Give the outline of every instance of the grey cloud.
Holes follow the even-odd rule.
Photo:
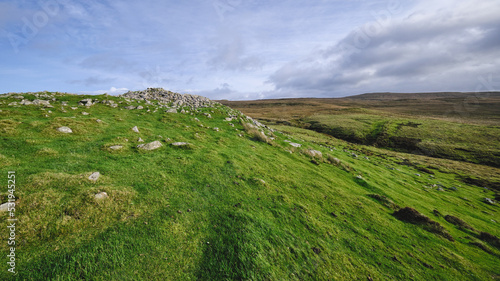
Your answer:
[[[347,92],[353,94],[363,91],[385,91],[389,89],[399,89],[413,87],[411,91],[430,90],[444,90],[453,89],[458,84],[450,81],[459,80],[463,90],[474,90],[478,75],[491,73],[491,65],[499,66],[500,60],[500,19],[477,13],[470,15],[467,10],[455,11],[443,19],[439,12],[414,15],[398,21],[394,20],[377,33],[368,35],[360,29],[355,30],[337,43],[323,51],[298,61],[286,64],[269,77],[269,83],[273,84],[278,91],[297,91],[305,95],[341,95]]]

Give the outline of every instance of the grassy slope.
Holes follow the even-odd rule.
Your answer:
[[[239,138],[243,126],[237,122],[235,129],[222,120],[228,115],[227,108],[205,109],[195,115],[115,109],[99,104],[87,109],[61,111],[59,101],[66,100],[74,107],[84,96],[60,96],[50,114],[34,106],[13,107],[5,106],[12,98],[0,105],[0,174],[6,176],[8,170],[16,170],[18,203],[15,212],[19,219],[17,279],[62,280],[90,279],[99,280],[239,280],[328,280],[365,279],[370,275],[374,280],[403,279],[482,280],[500,275],[498,267],[500,251],[477,238],[477,233],[459,229],[431,213],[436,208],[440,213],[458,216],[476,229],[499,236],[498,207],[480,202],[485,197],[494,197],[493,192],[462,183],[444,162],[441,171],[435,168],[433,177],[410,166],[397,164],[406,155],[350,144],[307,130],[283,126],[273,146],[254,140],[246,134]],[[393,211],[371,198],[367,194],[383,194],[401,206],[411,206],[443,225],[457,241],[452,242],[414,225],[399,221],[392,216]],[[343,168],[318,158],[319,165],[311,163],[311,158],[283,141],[288,138],[302,144],[304,148],[314,148],[341,160]],[[138,136],[147,141],[160,140],[165,146],[149,153],[136,150]],[[173,141],[187,141],[195,145],[193,150],[178,149],[167,144]],[[54,130],[64,124],[75,130],[71,135],[59,134]],[[105,190],[111,198],[96,203],[93,194]],[[4,254],[0,279],[13,279],[7,271]],[[95,184],[86,179],[94,170],[103,174]],[[118,144],[125,145],[122,151],[112,152],[106,148]],[[7,237],[6,221],[0,227],[0,237]],[[443,184],[445,191],[428,188],[433,184]],[[480,242],[490,253],[480,249],[470,242]],[[1,243],[0,251],[7,254],[7,243]],[[205,117],[202,112],[211,112],[212,119]],[[139,126],[139,135],[130,129]],[[221,128],[218,133],[206,126]],[[89,116],[80,115],[82,111],[90,112]],[[1,190],[3,202],[7,191]],[[193,118],[199,118],[204,128]],[[324,146],[336,147],[332,151]],[[353,159],[352,152],[360,156]]]
[[[369,94],[340,99],[295,99],[244,101],[223,101],[223,103],[239,110],[250,116],[275,124],[285,123],[326,133],[338,138],[357,143],[395,149],[399,151],[422,154],[430,156],[470,162],[500,167],[500,98],[500,93],[486,93],[470,94],[456,93],[439,93],[437,94]]]

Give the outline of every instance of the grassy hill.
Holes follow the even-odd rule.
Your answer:
[[[244,101],[221,101],[225,104],[240,110],[248,115],[271,124],[286,124],[322,132],[350,142],[386,148],[398,151],[469,162],[500,167],[500,97],[500,93],[494,92],[488,93],[432,93],[410,94],[383,93],[367,94],[339,99],[295,99]]]
[[[0,174],[4,180],[0,194],[1,203],[8,201],[7,176],[9,171],[15,171],[16,185],[15,275],[8,272],[9,232],[8,212],[0,213],[4,218],[0,227],[1,280],[436,280],[487,280],[500,277],[500,246],[499,191],[494,183],[499,181],[500,169],[493,167],[391,151],[369,146],[357,145],[306,129],[281,125],[269,128],[228,107],[216,103],[208,107],[193,108],[179,103],[175,113],[164,112],[173,108],[173,103],[108,96],[82,96],[47,92],[0,96]],[[21,100],[33,101],[49,100],[50,105],[20,105]],[[146,150],[137,146],[150,143],[161,144],[156,150]],[[78,104],[85,99],[94,99],[89,107]],[[60,127],[69,127],[73,133],[59,132]]]

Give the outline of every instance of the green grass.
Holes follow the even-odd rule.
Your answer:
[[[499,277],[500,249],[478,238],[480,230],[500,237],[498,207],[482,203],[484,197],[494,198],[494,192],[461,181],[463,176],[478,177],[479,170],[491,172],[482,166],[472,164],[460,170],[445,160],[429,159],[353,144],[308,130],[278,125],[273,140],[259,141],[254,131],[245,133],[244,122],[234,120],[235,128],[223,120],[236,112],[224,106],[201,109],[192,115],[157,112],[142,110],[121,110],[125,102],[115,109],[101,104],[75,110],[68,108],[87,96],[61,95],[54,104],[55,108],[42,110],[35,106],[8,107],[13,98],[0,97],[0,172],[5,182],[0,198],[4,203],[7,199],[7,171],[16,170],[16,215],[19,220],[16,236],[16,276],[7,272],[8,243],[0,243],[1,261],[0,279],[6,280],[366,280],[369,276],[376,280],[485,280]],[[452,242],[421,227],[395,219],[389,202],[402,207],[412,207],[443,226],[455,238]],[[159,140],[164,145],[155,151],[142,151],[136,148],[139,136],[147,142]],[[458,217],[477,231],[462,229],[444,219],[445,214]],[[180,141],[192,143],[191,149],[174,148],[170,143]],[[301,152],[308,149],[320,150],[324,157],[314,158]],[[74,134],[61,134],[54,129],[66,125],[73,129]],[[92,195],[106,191],[110,198],[97,202]],[[8,237],[7,220],[0,225],[0,237]],[[102,175],[96,183],[86,179],[95,170]],[[433,175],[418,170],[419,164],[432,170]],[[302,144],[302,148],[293,148],[285,139]],[[113,145],[122,145],[123,149],[115,151],[108,149]],[[416,165],[401,165],[403,157]],[[68,101],[70,105],[61,110],[60,101]],[[445,191],[438,191],[432,184],[441,184]],[[340,159],[340,164],[330,163],[333,158]],[[497,177],[499,169],[489,167]],[[107,97],[118,102],[124,100],[117,97]],[[136,125],[141,133],[130,130]],[[202,113],[210,113],[213,118],[208,118]],[[436,209],[443,216],[434,216]]]
[[[427,118],[412,118],[379,114],[375,114],[370,113],[314,115],[305,120],[310,129],[329,134],[335,137],[356,143],[394,149],[400,151],[450,159],[500,167],[500,127],[481,124],[472,124]]]

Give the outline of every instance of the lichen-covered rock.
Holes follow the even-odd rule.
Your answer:
[[[153,141],[153,142],[145,144],[140,144],[136,147],[143,150],[154,150],[159,148],[163,146],[162,145],[161,142],[157,141]]]

